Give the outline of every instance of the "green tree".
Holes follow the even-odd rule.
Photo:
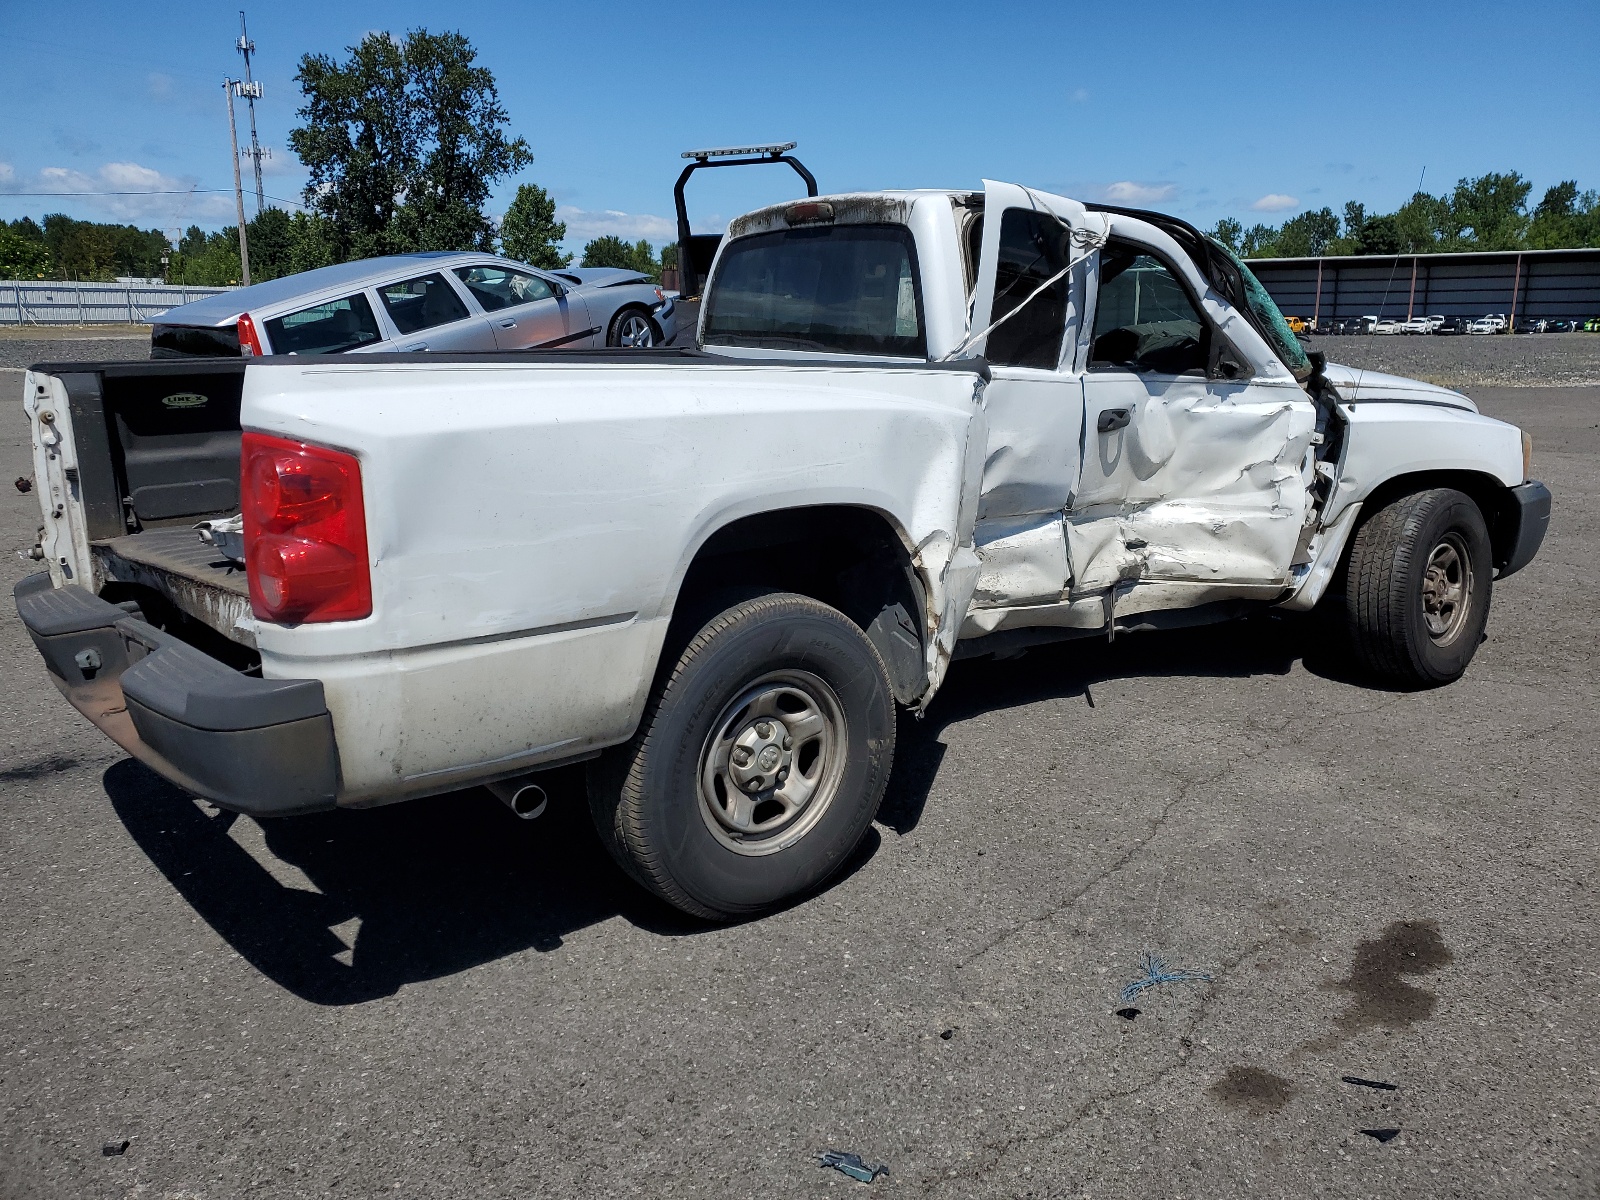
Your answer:
[[[1245,258],[1258,257],[1263,258],[1277,256],[1277,245],[1278,229],[1260,222],[1243,231],[1240,240],[1240,247],[1238,253]]]
[[[567,265],[572,257],[562,251],[559,244],[566,236],[566,224],[555,220],[555,202],[542,187],[529,183],[520,186],[501,223],[499,233],[503,254],[542,269],[554,269]]]
[[[475,50],[458,32],[435,35],[420,28],[407,34],[403,43],[386,33],[369,33],[340,63],[322,54],[305,54],[296,77],[306,101],[297,113],[305,123],[291,131],[288,142],[310,173],[304,201],[318,214],[330,219],[333,242],[341,259],[420,249],[488,249],[494,228],[482,208],[495,181],[533,161],[525,140],[505,136],[508,117],[499,100],[492,73],[474,64]]]
[[[13,222],[0,221],[0,279],[43,279],[52,277],[56,273],[54,263],[44,239],[43,230],[29,218],[25,217]]]
[[[1339,234],[1339,219],[1329,207],[1318,210],[1302,213],[1285,222],[1276,237],[1275,252],[1279,257],[1312,257],[1322,255],[1331,241]]]
[[[613,267],[641,272],[659,280],[661,265],[656,259],[649,241],[642,240],[632,245],[613,235],[604,235],[587,243],[584,248],[581,265],[587,267]]]
[[[408,33],[403,57],[410,76],[409,93],[423,155],[417,175],[408,184],[408,198],[400,213],[402,234],[415,249],[493,249],[494,225],[483,210],[494,182],[531,164],[533,156],[524,138],[507,138],[503,127],[509,124],[509,117],[500,102],[493,74],[487,68],[473,65],[477,53],[459,32],[432,35],[421,29]]]
[[[1238,220],[1231,218],[1222,218],[1208,234],[1236,253],[1239,252],[1243,230],[1242,224]]]
[[[1450,216],[1455,237],[1463,246],[1481,250],[1508,250],[1522,248],[1529,226],[1526,203],[1532,184],[1516,172],[1486,174],[1476,178],[1459,180],[1449,201]]]
[[[252,280],[258,282],[279,278],[294,273],[292,262],[292,218],[282,209],[274,207],[265,209],[246,225]]]
[[[1563,181],[1548,189],[1533,212],[1527,235],[1527,245],[1533,249],[1557,249],[1600,245],[1600,194],[1592,190],[1580,193],[1576,181]]]
[[[332,219],[320,214],[302,211],[294,213],[290,221],[290,273],[296,273],[334,264],[341,261],[336,227]]]

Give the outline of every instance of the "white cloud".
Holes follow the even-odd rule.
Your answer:
[[[1113,182],[1102,190],[1101,199],[1125,204],[1144,205],[1166,201],[1174,197],[1179,189],[1173,183],[1141,183],[1129,180]]]
[[[1272,193],[1263,196],[1249,206],[1253,211],[1274,213],[1286,211],[1300,207],[1300,202],[1296,197],[1286,194]]]
[[[67,206],[61,202],[75,197],[92,215],[133,222],[159,222],[164,225],[233,223],[235,209],[231,194],[198,192],[193,177],[174,177],[132,161],[105,163],[91,174],[76,169],[57,166],[44,167],[31,176],[20,175],[10,163],[0,164],[0,194],[56,193],[60,195],[27,197],[43,210],[52,212]],[[143,194],[108,195],[95,193],[139,193]]]
[[[676,220],[649,214],[631,214],[617,210],[589,211],[568,205],[558,205],[554,217],[567,225],[567,242],[585,242],[604,235],[611,235],[630,241],[645,240],[658,244],[675,241],[677,236]]]

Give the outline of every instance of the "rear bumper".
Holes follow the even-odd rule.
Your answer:
[[[225,808],[257,816],[280,816],[334,808],[339,784],[339,764],[332,722],[319,680],[267,680],[245,676],[77,585],[53,589],[46,573],[23,578],[13,589],[17,608],[56,685],[69,702],[118,745],[170,781]]]
[[[1504,561],[1498,563],[1500,579],[1521,569],[1534,558],[1541,546],[1548,527],[1552,500],[1551,492],[1542,482],[1529,481],[1508,489],[1515,503],[1506,516]]]

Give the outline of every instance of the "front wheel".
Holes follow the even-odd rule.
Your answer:
[[[1482,638],[1490,606],[1493,567],[1490,543],[1483,515],[1471,497],[1453,489],[1437,488],[1402,496],[1375,513],[1356,532],[1349,555],[1344,598],[1344,619],[1356,655],[1371,674],[1401,686],[1428,687],[1450,682],[1462,676]]]
[[[885,668],[863,631],[837,610],[800,594],[772,593],[729,607],[704,625],[658,684],[634,739],[590,765],[590,802],[601,837],[631,876],[668,902],[701,918],[728,919],[759,913],[813,889],[841,866],[862,839],[883,797],[895,744],[895,712]]]
[[[607,346],[646,348],[654,347],[656,340],[655,326],[649,316],[639,308],[624,308],[615,314],[608,329]]]

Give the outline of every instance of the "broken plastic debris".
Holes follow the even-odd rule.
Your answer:
[[[1381,1143],[1386,1143],[1399,1135],[1402,1131],[1397,1128],[1385,1128],[1381,1129],[1363,1129],[1358,1132],[1373,1138]]]
[[[19,493],[25,494],[31,491],[33,486],[33,481],[29,478],[19,476],[14,482]]]
[[[1129,1021],[1134,1020],[1140,1013],[1140,1009],[1133,1007],[1125,1007],[1115,1010],[1114,1014]]]
[[[1143,975],[1126,986],[1121,993],[1121,999],[1126,1002],[1135,999],[1142,991],[1159,984],[1177,982],[1212,981],[1211,974],[1170,968],[1164,959],[1152,951],[1146,950],[1140,954],[1139,965]]]
[[[886,1165],[868,1166],[857,1154],[830,1150],[819,1155],[819,1166],[826,1168],[831,1167],[861,1182],[870,1183],[880,1175],[888,1176],[890,1172]]]
[[[950,1041],[954,1036],[956,1031],[952,1028],[947,1028],[940,1033],[939,1036],[942,1040]]]
[[[1348,1075],[1341,1077],[1341,1081],[1349,1084],[1381,1090],[1392,1091],[1398,1090],[1398,1085],[1386,1082],[1365,1079]]]
[[[120,1156],[126,1152],[130,1145],[130,1141],[126,1139],[105,1142],[102,1146],[102,1155],[106,1157]]]

